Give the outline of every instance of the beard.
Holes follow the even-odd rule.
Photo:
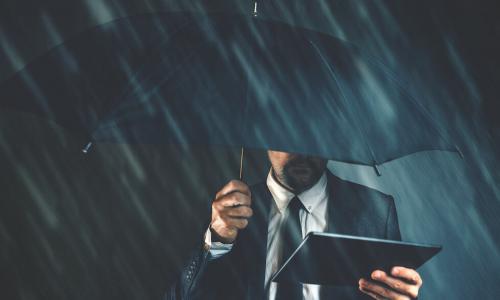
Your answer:
[[[276,174],[279,180],[284,184],[286,188],[290,189],[297,194],[312,187],[320,178],[326,169],[326,160],[316,157],[299,155],[289,160],[282,170],[279,170],[279,174]]]

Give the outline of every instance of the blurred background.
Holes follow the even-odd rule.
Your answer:
[[[81,152],[88,138],[34,114],[0,110],[0,298],[5,299],[159,299],[175,277],[191,249],[198,244],[208,221],[210,203],[217,190],[230,179],[239,177],[239,149],[201,146],[98,144],[86,155]],[[441,120],[463,155],[436,151],[414,154],[379,166],[381,176],[377,176],[372,168],[331,161],[328,166],[337,176],[379,189],[395,197],[403,240],[443,245],[443,251],[420,269],[424,282],[420,299],[499,299],[500,291],[497,282],[500,275],[500,108],[500,10],[494,1],[454,1],[448,0],[411,2],[393,1],[269,1],[258,1],[258,17],[282,22],[327,33],[354,43],[395,70],[413,91],[425,96],[422,101],[436,119]],[[5,81],[54,47],[96,26],[124,17],[151,13],[180,11],[233,13],[251,15],[254,9],[254,1],[119,1],[93,0],[55,1],[3,0],[0,4],[0,82]],[[251,184],[264,179],[269,170],[265,151],[248,148],[244,163],[244,180]],[[88,49],[107,49],[114,32],[109,32],[109,40],[105,34]],[[140,44],[130,56],[139,55],[148,49],[148,41],[139,37]],[[158,26],[158,33],[150,36],[161,37],[162,27]],[[10,96],[0,94],[0,102]]]

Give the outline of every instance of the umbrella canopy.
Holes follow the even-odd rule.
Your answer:
[[[143,64],[147,62],[149,57],[154,57],[155,50],[174,33],[185,25],[190,23],[197,16],[189,13],[166,13],[141,15],[119,19],[86,30],[68,39],[26,65],[22,70],[0,83],[0,109],[29,112],[49,119],[73,131],[84,135],[87,140],[100,120],[120,104],[123,91],[130,83],[131,78]]]
[[[408,94],[397,78],[385,66],[347,42],[316,32],[249,17],[220,15],[194,19],[172,35],[135,75],[121,97],[120,104],[95,129],[92,135],[94,141],[141,143],[215,144],[263,148],[316,155],[335,160],[368,165],[376,165],[414,152],[428,150],[455,150],[454,146],[447,142],[418,101]]]

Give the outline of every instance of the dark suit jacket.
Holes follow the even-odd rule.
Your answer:
[[[268,215],[273,198],[265,182],[252,186],[252,206],[254,213],[246,229],[240,232],[231,252],[218,259],[208,262],[208,250],[202,246],[194,252],[190,260],[182,272],[181,277],[166,293],[165,300],[178,299],[265,299],[264,282],[267,245],[268,221]],[[326,231],[359,236],[400,240],[400,234],[395,206],[393,198],[376,190],[358,184],[343,180],[328,172],[327,177],[327,187],[330,193],[328,205],[328,223]],[[325,287],[321,288],[321,299],[369,299],[358,291],[357,287]]]

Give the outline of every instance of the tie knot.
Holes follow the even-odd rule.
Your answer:
[[[298,212],[301,208],[305,208],[304,207],[302,203],[298,197],[299,196],[294,196],[291,200],[289,204],[288,203],[288,207],[291,213],[292,212]]]

